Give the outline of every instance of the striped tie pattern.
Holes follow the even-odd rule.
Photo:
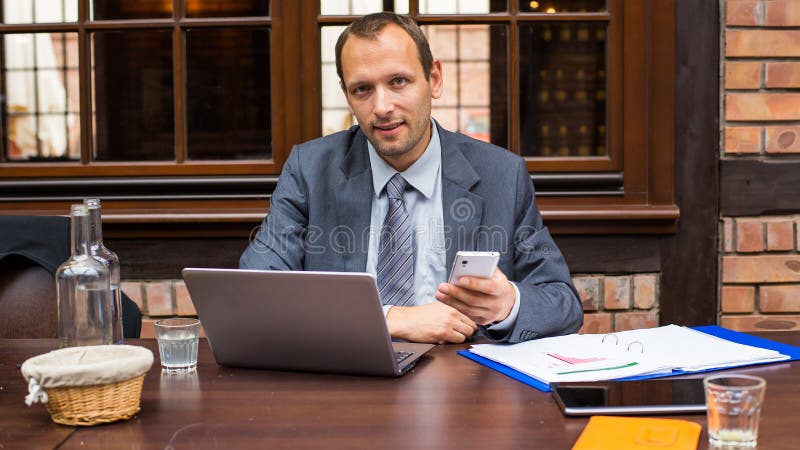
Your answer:
[[[413,230],[410,218],[404,204],[403,196],[407,183],[398,172],[391,178],[385,187],[389,201],[389,207],[381,231],[380,244],[376,268],[379,293],[383,305],[405,305],[413,301],[414,293],[414,247]]]

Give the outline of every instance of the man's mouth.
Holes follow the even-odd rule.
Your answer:
[[[377,124],[373,126],[379,130],[386,131],[390,131],[395,129],[402,125],[402,122],[395,122],[397,123],[383,124]]]

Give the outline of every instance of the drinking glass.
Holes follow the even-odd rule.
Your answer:
[[[766,385],[766,381],[762,378],[748,375],[730,374],[720,374],[704,378],[706,396],[709,442],[711,449],[756,448],[760,414]]]
[[[199,335],[200,320],[191,318],[172,318],[155,321],[155,332],[158,343],[162,369],[162,373],[184,373],[196,371]]]

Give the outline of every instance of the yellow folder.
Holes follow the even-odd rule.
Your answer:
[[[701,429],[701,425],[685,420],[672,419],[592,416],[587,424],[572,450],[637,450],[641,449],[680,450],[696,450]]]

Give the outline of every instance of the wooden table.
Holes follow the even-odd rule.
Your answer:
[[[131,420],[92,427],[71,427],[54,424],[41,403],[28,408],[23,401],[27,389],[18,367],[27,358],[56,348],[56,340],[0,340],[0,448],[137,448],[203,449],[208,448],[308,448],[521,449],[570,449],[583,429],[588,419],[563,417],[550,396],[458,355],[454,352],[466,346],[438,346],[407,375],[396,379],[234,369],[217,366],[205,341],[201,341],[198,372],[191,375],[161,375],[157,360],[145,379],[140,412]],[[790,362],[734,370],[763,376],[768,382],[760,428],[759,449],[796,449],[800,431],[800,362]],[[703,424],[699,448],[708,448],[705,415],[672,416]],[[800,333],[770,333],[762,336],[799,346]],[[148,347],[157,355],[155,340],[135,340],[128,343]]]

